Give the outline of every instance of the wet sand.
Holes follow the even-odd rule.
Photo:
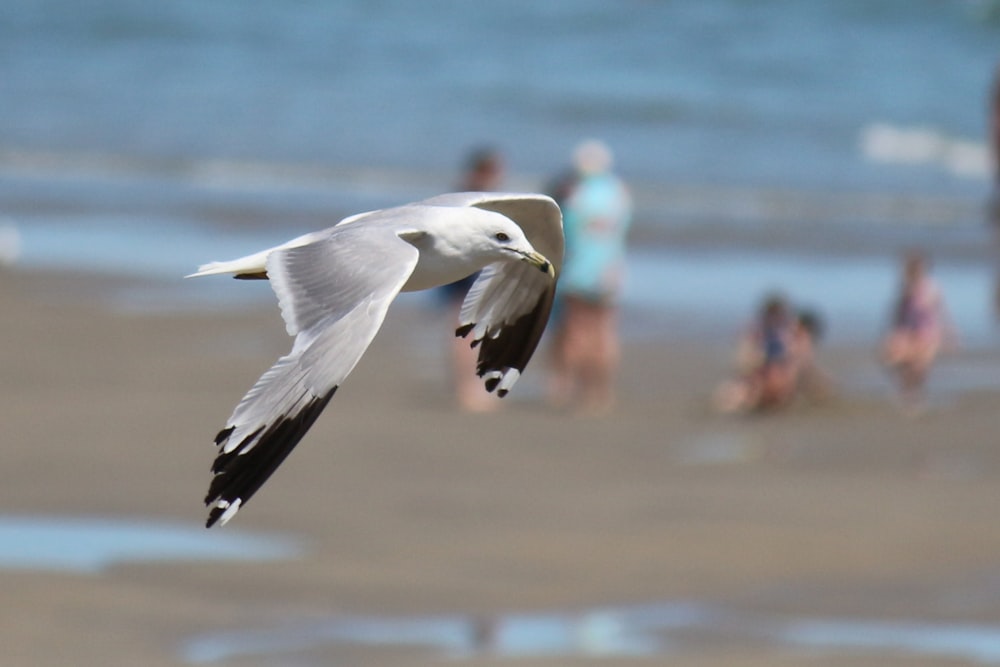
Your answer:
[[[396,617],[453,614],[489,619],[501,614],[583,610],[601,606],[693,601],[740,611],[741,618],[844,618],[1000,625],[1000,449],[997,445],[997,392],[953,392],[919,419],[906,418],[879,392],[859,394],[765,418],[720,417],[708,409],[708,394],[727,369],[726,340],[642,342],[626,348],[619,409],[610,419],[576,419],[540,404],[545,357],[539,357],[497,415],[464,415],[452,409],[441,364],[445,349],[440,314],[410,309],[395,311],[367,355],[298,449],[225,531],[282,534],[302,543],[301,558],[260,563],[182,562],[118,564],[99,574],[0,570],[0,664],[41,666],[180,665],[190,640],[215,633],[299,625],[340,614]],[[213,436],[241,395],[288,343],[277,310],[169,315],[115,313],[91,298],[103,285],[66,276],[0,273],[0,396],[4,427],[0,514],[203,523]],[[647,657],[520,657],[518,665],[670,664],[682,666],[971,664],[958,656],[791,646],[754,638],[721,640],[699,628],[676,637],[669,654]],[[486,650],[458,664],[434,650],[402,647],[373,648],[324,642],[266,655],[234,656],[214,665],[496,665],[505,661]],[[870,346],[824,349],[822,361],[836,377],[850,377],[871,368]],[[997,364],[1000,352],[969,351],[955,355],[964,364]]]

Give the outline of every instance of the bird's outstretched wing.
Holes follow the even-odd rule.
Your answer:
[[[548,320],[554,299],[556,281],[522,261],[491,265],[482,271],[467,295],[462,307],[457,335],[472,338],[471,345],[480,347],[476,371],[484,380],[488,391],[495,391],[501,396],[506,394],[522,373],[538,344]],[[548,196],[513,193],[466,192],[444,194],[421,203],[432,205],[453,206],[472,206],[500,213],[518,224],[533,247],[552,263],[556,277],[560,271],[564,250],[561,212],[557,204]]]
[[[205,500],[210,509],[207,526],[228,521],[246,503],[296,446],[364,353],[383,322],[389,306],[411,274],[418,260],[418,250],[387,226],[383,233],[373,234],[370,226],[347,225],[330,229],[324,236],[304,246],[278,249],[267,257],[266,270],[278,299],[289,334],[295,336],[292,352],[280,358],[256,383],[242,399],[215,440],[220,450],[212,467],[214,476]]]

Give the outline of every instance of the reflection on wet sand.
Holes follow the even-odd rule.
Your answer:
[[[115,565],[125,563],[206,560],[263,561],[296,557],[301,552],[295,542],[286,538],[233,532],[207,537],[201,526],[152,520],[51,516],[9,516],[0,516],[0,569],[55,571],[97,574]]]
[[[479,657],[510,658],[547,657],[643,657],[693,653],[717,643],[750,642],[788,649],[805,648],[835,655],[841,653],[899,654],[930,658],[961,659],[1000,665],[1000,626],[987,624],[853,618],[795,617],[754,612],[712,604],[680,602],[547,613],[509,613],[491,617],[460,615],[391,617],[345,615],[301,622],[286,621],[273,627],[203,635],[190,640],[181,648],[182,659],[191,664],[216,664],[241,656],[272,657],[277,666],[287,654],[339,645],[425,649],[451,659]]]

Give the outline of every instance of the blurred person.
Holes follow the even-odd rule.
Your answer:
[[[457,191],[489,192],[498,190],[503,181],[505,169],[503,157],[498,149],[486,146],[473,149],[466,158],[464,165],[463,174],[458,184]]]
[[[792,358],[795,365],[795,393],[815,401],[827,399],[833,392],[833,383],[829,375],[818,363],[816,357],[816,348],[824,333],[824,324],[819,315],[810,310],[800,310],[796,317],[792,340]]]
[[[993,172],[993,187],[987,206],[987,216],[989,221],[995,225],[1000,226],[1000,65],[995,72],[990,95],[989,106],[989,144],[991,164]]]
[[[740,378],[724,383],[716,392],[714,399],[716,407],[722,412],[741,412],[779,403],[787,392],[792,379],[792,367],[788,362],[790,349],[793,342],[793,322],[789,305],[783,295],[773,294],[765,298],[753,323],[741,337],[737,347],[737,366]]]
[[[794,317],[788,304],[783,298],[775,297],[766,302],[757,331],[754,336],[758,352],[759,360],[753,373],[756,380],[755,407],[761,408],[781,406],[789,401],[794,391],[797,365],[795,359],[796,330]]]
[[[500,399],[487,391],[476,374],[478,350],[470,347],[468,340],[453,336],[450,349],[450,364],[452,388],[458,405],[462,410],[473,412],[489,412],[500,408]],[[465,159],[462,176],[456,187],[456,191],[494,192],[499,189],[504,177],[504,161],[500,152],[492,147],[485,146],[473,149]],[[457,323],[462,303],[478,273],[439,289],[449,307],[449,322]]]
[[[827,374],[818,367],[815,356],[815,348],[822,334],[822,321],[813,311],[793,312],[784,295],[772,294],[763,301],[755,321],[741,337],[737,350],[738,378],[723,382],[713,394],[713,404],[718,411],[727,413],[748,412],[786,406],[800,395],[815,399],[827,396],[830,385]]]
[[[632,218],[631,197],[625,185],[612,171],[613,154],[601,141],[589,140],[578,145],[573,154],[573,176],[559,181],[566,190],[561,193],[566,247],[564,264],[557,291],[557,319],[552,351],[552,371],[549,390],[551,403],[560,407],[574,405],[581,413],[597,415],[608,413],[615,403],[614,385],[620,360],[617,313],[624,272],[626,235]]]
[[[947,319],[943,296],[937,285],[930,277],[927,259],[919,252],[909,252],[903,259],[901,282],[897,299],[893,305],[891,329],[882,342],[881,356],[883,362],[898,383],[899,395],[904,407],[919,409],[924,404],[926,383],[929,372],[943,346],[953,334]]]
[[[995,72],[990,96],[989,109],[989,143],[993,172],[993,183],[986,209],[987,221],[993,226],[994,242],[994,252],[1000,256],[1000,65]],[[998,275],[995,282],[993,297],[993,305],[995,316],[1000,320],[1000,267],[998,267]]]
[[[1000,202],[997,201],[1000,196],[1000,65],[995,71],[990,100],[990,146],[994,178],[994,214],[1000,207]]]

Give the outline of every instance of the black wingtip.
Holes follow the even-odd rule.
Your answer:
[[[266,427],[263,426],[243,438],[239,445],[228,452],[220,452],[214,461],[211,470],[212,474],[218,474],[227,469],[233,459],[238,456],[244,455],[245,450],[249,444],[259,437]],[[221,437],[225,432],[225,437],[218,438],[217,443],[220,447],[223,446],[231,433],[233,429],[232,427],[220,433]],[[207,495],[205,502],[207,505],[211,501]]]
[[[245,438],[238,447],[228,452],[220,452],[213,463],[212,470],[214,475],[204,502],[212,506],[205,526],[209,528],[216,524],[228,508],[238,502],[241,508],[267,480],[301,440],[334,395],[338,387],[334,387],[324,396],[314,398],[297,413],[279,420],[267,427],[263,427]],[[216,438],[216,444],[222,446],[233,432],[234,426],[222,430]],[[252,448],[246,448],[252,442]]]
[[[551,311],[555,290],[552,286],[541,295],[531,311],[511,323],[505,324],[496,335],[485,335],[478,342],[481,346],[477,361],[477,375],[485,379],[484,383],[487,392],[494,392],[506,373],[512,369],[522,374],[540,340]],[[503,396],[500,390],[496,394]]]
[[[465,338],[474,327],[474,324],[467,324],[459,327],[455,330],[456,337],[460,337]]]
[[[235,425],[227,428],[223,429],[215,436],[214,441],[215,445],[221,445],[225,441],[226,441],[235,428]]]

